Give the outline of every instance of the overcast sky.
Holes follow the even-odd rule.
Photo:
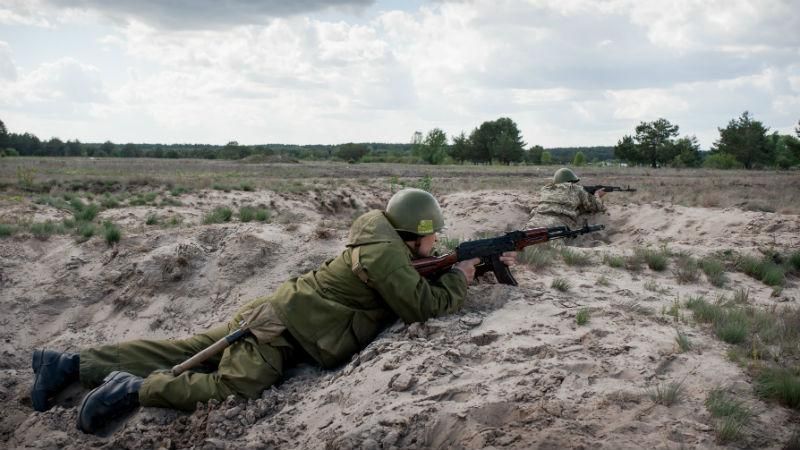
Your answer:
[[[470,131],[484,121],[508,116],[517,123],[528,146],[613,145],[640,122],[663,117],[680,126],[681,135],[696,135],[705,149],[719,137],[717,129],[746,110],[773,130],[790,133],[800,118],[800,0],[540,0],[518,1],[225,0],[0,0],[0,118],[11,132],[31,132],[44,139],[55,137],[93,142],[225,143],[234,139],[243,144],[278,143],[409,142],[415,130],[426,132],[438,126],[450,135]]]

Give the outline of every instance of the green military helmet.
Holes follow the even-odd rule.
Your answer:
[[[443,214],[439,203],[429,192],[414,188],[406,188],[395,193],[388,202],[385,213],[390,222],[396,230],[423,236],[442,231],[445,227]]]
[[[565,168],[559,168],[554,174],[553,179],[553,183],[555,184],[569,182],[577,182],[581,180],[571,169]]]

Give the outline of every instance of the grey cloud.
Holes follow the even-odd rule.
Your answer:
[[[231,0],[224,1],[216,0],[121,0],[114,1],[93,0],[44,0],[54,7],[96,11],[121,22],[133,19],[139,20],[160,28],[175,29],[214,29],[234,25],[262,23],[270,18],[279,17],[330,9],[347,9],[360,10],[373,4],[374,0]]]

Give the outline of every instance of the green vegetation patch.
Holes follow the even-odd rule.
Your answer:
[[[551,283],[551,288],[564,292],[571,290],[571,283],[566,278],[556,277]]]
[[[10,236],[14,235],[17,231],[17,227],[13,225],[9,224],[0,224],[0,238],[10,237]]]
[[[592,262],[591,256],[580,251],[564,246],[561,251],[561,255],[564,261],[567,265],[574,266],[586,266],[591,264]]]
[[[519,252],[517,257],[518,261],[536,271],[543,269],[553,264],[554,259],[557,255],[557,250],[548,243],[526,247],[522,252]]]
[[[120,240],[122,235],[121,231],[118,226],[109,221],[103,222],[103,234],[104,238],[108,245],[112,245],[118,243]]]
[[[717,437],[720,443],[725,443],[738,440],[743,437],[743,431],[750,422],[752,415],[751,410],[744,405],[744,402],[737,400],[720,388],[717,388],[710,391],[705,402],[705,406],[714,419]]]
[[[590,318],[590,312],[588,308],[582,308],[577,312],[576,317],[576,324],[580,326],[586,325],[589,322]]]
[[[227,207],[218,207],[204,217],[203,222],[205,224],[209,224],[229,222],[234,214],[231,209]]]
[[[756,378],[756,392],[762,397],[776,400],[785,405],[794,409],[800,409],[800,375],[797,369],[791,370],[784,368],[764,368]]]

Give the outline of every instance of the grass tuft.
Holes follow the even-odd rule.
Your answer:
[[[641,254],[641,257],[650,269],[654,271],[663,271],[667,268],[668,264],[668,253],[664,251],[655,250],[649,249],[640,250]]]
[[[16,233],[17,229],[15,226],[8,224],[0,224],[0,238],[3,238],[11,236]]]
[[[670,382],[666,382],[660,383],[648,389],[648,394],[650,398],[654,403],[663,405],[668,407],[678,402],[681,398],[683,394],[683,381],[677,382],[674,381]]]
[[[588,308],[582,308],[577,312],[576,317],[576,324],[580,326],[586,325],[589,322],[590,318],[590,312]]]
[[[203,224],[208,224],[221,223],[230,221],[233,214],[231,209],[226,207],[217,207],[210,213],[205,216],[203,220]]]
[[[676,342],[680,351],[685,352],[692,350],[692,346],[691,342],[686,334],[681,332],[681,331],[676,329]]]
[[[118,226],[111,222],[107,221],[103,223],[103,232],[104,238],[108,245],[110,246],[120,241],[122,233]]]
[[[592,262],[591,256],[566,246],[561,249],[561,255],[565,263],[570,266],[586,266],[591,264]]]
[[[146,218],[146,225],[156,225],[159,223],[159,219],[157,215],[153,213],[150,213]]]
[[[550,287],[563,292],[569,291],[571,287],[571,283],[565,278],[558,277],[553,280]]]
[[[700,259],[699,264],[701,269],[704,273],[709,283],[717,287],[722,287],[727,281],[725,274],[723,262],[716,258],[710,257]]]
[[[776,400],[783,404],[794,409],[800,409],[800,377],[797,370],[791,370],[784,368],[766,368],[757,376],[755,390],[760,396]]]
[[[699,266],[697,260],[690,256],[682,256],[677,259],[676,265],[673,271],[679,283],[683,284],[688,283],[692,283],[698,280],[699,276]]]
[[[518,253],[517,260],[535,270],[540,270],[549,266],[552,264],[556,255],[556,250],[548,243],[536,245],[527,247],[521,252]]]
[[[752,416],[752,412],[745,406],[743,402],[729,398],[724,390],[718,388],[710,391],[705,403],[706,408],[715,419],[715,429],[720,443],[725,443],[737,440],[741,438],[743,429],[748,425]]]
[[[607,253],[603,255],[603,263],[611,267],[616,268],[621,268],[625,266],[625,258],[621,256],[608,254]]]

